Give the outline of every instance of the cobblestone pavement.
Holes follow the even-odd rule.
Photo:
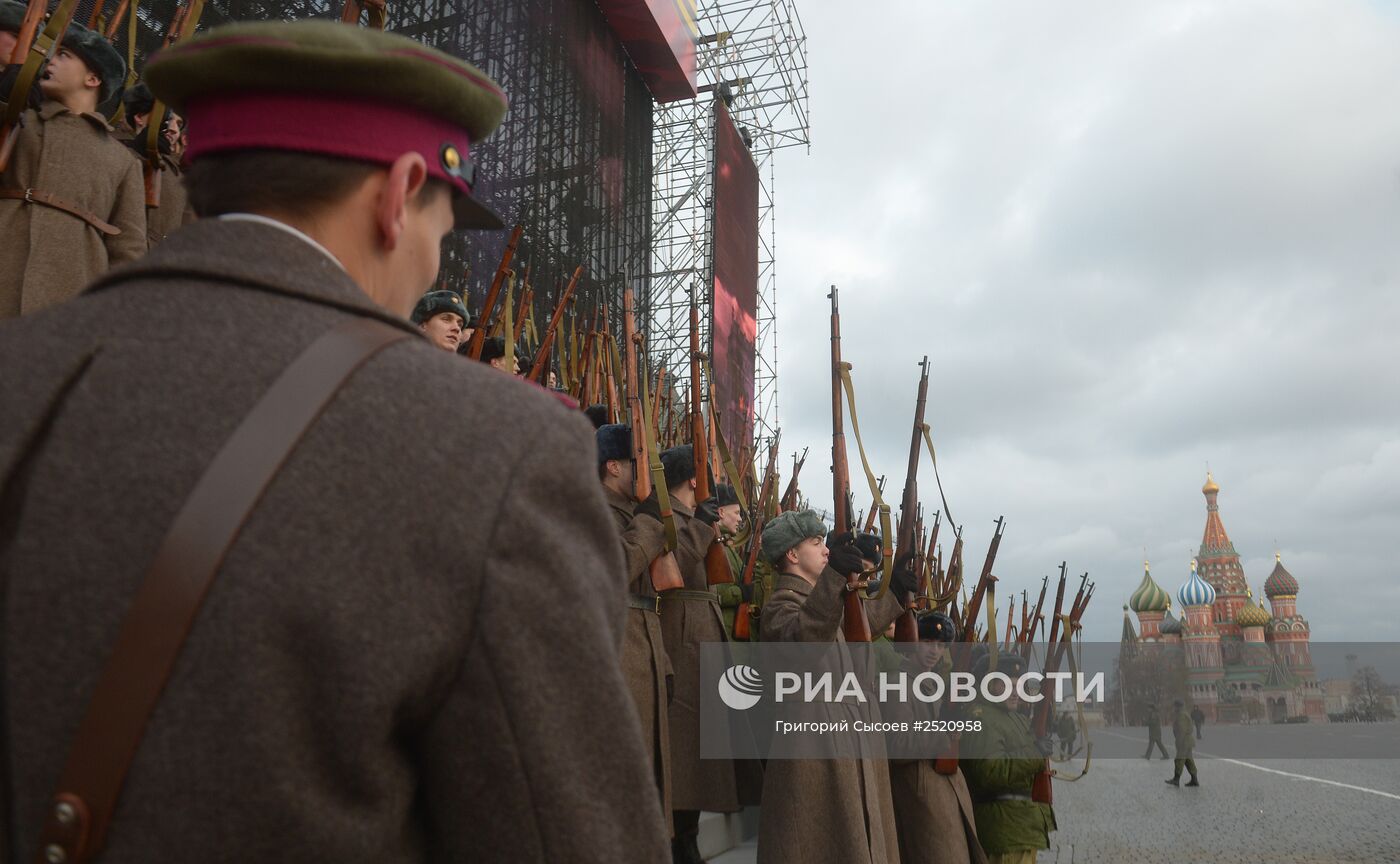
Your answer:
[[[1400,860],[1400,760],[1247,759],[1210,759],[1208,748],[1199,748],[1197,758],[1202,787],[1175,789],[1161,782],[1172,774],[1171,761],[1132,759],[1095,760],[1088,776],[1076,783],[1055,783],[1056,808],[1060,830],[1052,836],[1052,848],[1039,856],[1040,864],[1095,864],[1099,862],[1246,862],[1267,861],[1273,864],[1398,864]],[[1114,733],[1102,729],[1095,736]]]
[[[1038,864],[1174,864],[1198,861],[1285,864],[1400,864],[1400,759],[1257,759],[1211,758],[1211,728],[1196,753],[1202,787],[1176,789],[1161,782],[1172,774],[1171,761],[1096,757],[1087,776],[1076,783],[1054,783],[1059,830],[1051,836],[1052,848],[1039,855]],[[1140,753],[1144,734],[1118,730],[1095,730],[1096,751],[1135,750]],[[748,864],[756,859],[753,841],[714,860],[714,864]],[[1380,724],[1359,728],[1366,734],[1400,734],[1400,724]]]

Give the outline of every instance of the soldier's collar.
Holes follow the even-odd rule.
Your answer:
[[[104,116],[94,112],[73,112],[60,102],[46,99],[41,105],[38,112],[40,118],[46,121],[64,113],[72,113],[86,119],[106,132],[113,133],[117,131]]]

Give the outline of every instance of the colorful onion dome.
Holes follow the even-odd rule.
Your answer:
[[[1193,559],[1191,563],[1191,575],[1187,582],[1181,586],[1177,596],[1183,607],[1211,605],[1216,599],[1216,590],[1200,576],[1197,570],[1197,562]]]
[[[1214,481],[1210,472],[1208,470],[1206,481],[1202,489],[1203,494],[1218,493],[1220,489],[1219,485]]]
[[[1145,570],[1143,578],[1139,586],[1130,597],[1129,606],[1134,613],[1155,612],[1164,612],[1170,605],[1170,595],[1153,580],[1150,574],[1150,566],[1144,561]]]
[[[1272,619],[1269,613],[1253,602],[1251,591],[1247,600],[1237,613],[1235,617],[1235,623],[1242,628],[1249,627],[1260,627],[1267,626]]]
[[[1276,565],[1264,585],[1264,593],[1270,598],[1281,596],[1293,596],[1297,594],[1299,589],[1297,581],[1284,567],[1281,562],[1281,555],[1276,552]]]
[[[1159,632],[1163,635],[1181,635],[1183,630],[1182,622],[1176,618],[1168,611],[1159,627]]]

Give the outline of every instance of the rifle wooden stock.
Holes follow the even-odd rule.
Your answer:
[[[792,474],[781,498],[779,504],[780,511],[786,511],[796,509],[800,492],[799,487],[799,477],[808,455],[809,449],[805,447],[800,459],[794,453],[794,465]]]
[[[541,374],[548,364],[549,353],[565,309],[573,295],[583,271],[583,266],[579,264],[576,268],[559,301],[541,342],[541,346],[529,375],[529,380],[538,382]]]
[[[1066,574],[1067,564],[1062,561],[1055,603],[1055,607],[1047,650],[1044,672],[1047,676],[1058,671],[1060,655],[1058,645],[1062,622],[1067,617],[1063,613],[1063,604],[1066,585]],[[1044,768],[1034,778],[1032,789],[1032,800],[1041,803],[1053,804],[1053,793],[1049,771],[1049,761],[1047,757]],[[1043,698],[1036,708],[1032,725],[1032,730],[1037,739],[1045,737],[1049,728],[1049,718],[1053,705],[1050,700]]]
[[[921,373],[917,391],[913,430],[901,503],[900,526],[895,550],[896,560],[918,565],[917,561],[911,560],[923,549],[918,537],[915,514],[918,508],[917,472],[921,453],[922,436],[926,407],[929,376],[929,362],[926,354],[920,364]],[[917,622],[913,611],[917,594],[907,593],[899,600],[906,610],[896,622],[895,640],[902,642],[918,642]]]
[[[533,302],[533,291],[530,281],[531,265],[527,264],[523,272],[521,282],[522,286],[519,306],[515,316],[512,337],[516,344],[520,345],[527,316]]]
[[[741,577],[743,584],[752,586],[758,556],[761,550],[761,542],[767,504],[773,493],[776,482],[776,469],[779,447],[780,431],[771,441],[768,462],[759,492],[752,500],[750,511],[751,528],[747,556]],[[752,639],[752,620],[754,616],[753,604],[749,602],[741,602],[736,611],[734,634],[736,640],[743,641]]]
[[[965,615],[965,628],[970,630],[976,625],[986,591],[992,580],[992,570],[1004,528],[1004,519],[1000,516],[996,523],[997,527],[990,544],[978,582],[968,603]],[[990,638],[995,639],[997,634],[991,633]]]
[[[478,323],[468,344],[467,355],[473,359],[479,360],[491,321],[491,317],[499,298],[506,277],[523,232],[523,226],[517,224],[512,231],[501,260],[478,317]]]
[[[111,18],[106,22],[106,26],[104,30],[104,37],[111,43],[114,39],[117,31],[129,8],[130,0],[121,0]]]
[[[845,441],[841,375],[842,365],[838,291],[833,284],[830,296],[831,302],[832,412],[833,429],[832,462],[834,519],[836,532],[842,533],[851,531],[849,468]],[[845,610],[843,618],[843,631],[847,642],[871,642],[873,637],[860,595],[864,592],[852,587],[861,582],[861,574],[847,575],[848,590],[845,595]]]
[[[630,286],[625,286],[623,292],[625,352],[626,356],[624,377],[627,394],[634,475],[634,497],[639,501],[647,500],[651,493],[651,477],[649,470],[648,436],[644,432],[647,423],[642,398],[642,384],[640,379],[638,354],[641,337],[636,328],[633,306],[633,294]]]

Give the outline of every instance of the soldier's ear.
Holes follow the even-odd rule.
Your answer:
[[[428,177],[426,163],[423,157],[414,151],[401,155],[391,163],[377,203],[376,219],[385,251],[392,251],[397,248],[399,240],[407,226],[409,206],[418,207],[417,196],[424,193]]]

